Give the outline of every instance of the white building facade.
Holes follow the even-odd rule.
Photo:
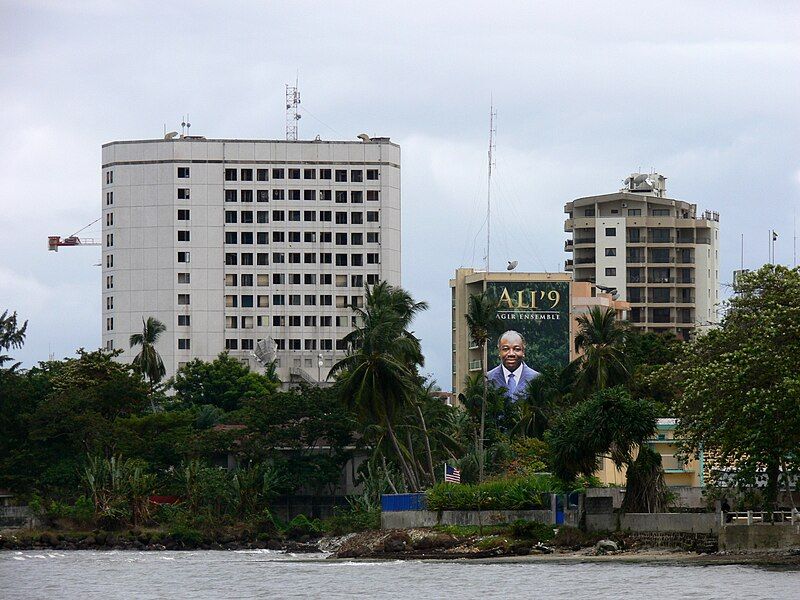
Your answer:
[[[129,348],[129,335],[142,331],[142,318],[155,317],[167,326],[157,345],[169,375],[195,357],[209,362],[225,350],[257,370],[260,364],[253,354],[262,339],[275,361],[282,382],[324,380],[333,364],[347,352],[342,338],[354,327],[352,305],[363,305],[364,285],[383,281],[400,286],[400,147],[383,137],[359,142],[238,140],[187,138],[112,142],[102,146],[103,298],[102,336],[104,348],[124,350],[119,360],[130,362],[138,350]]]
[[[624,188],[614,193],[575,199],[565,205],[565,231],[572,233],[572,238],[566,241],[565,250],[574,256],[565,263],[565,270],[573,272],[575,281],[589,282],[616,290],[620,299],[629,302],[628,320],[635,326],[650,331],[669,331],[687,340],[692,333],[715,326],[719,321],[719,213],[710,211],[698,213],[696,205],[666,197],[666,178],[656,173],[646,174],[635,173],[626,179]]]

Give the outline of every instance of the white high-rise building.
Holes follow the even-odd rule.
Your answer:
[[[256,369],[260,365],[254,354],[260,340],[267,356],[276,358],[282,382],[325,380],[331,365],[345,354],[344,336],[353,329],[352,305],[363,305],[364,286],[383,280],[400,286],[400,147],[383,137],[356,142],[244,140],[208,139],[190,136],[172,139],[110,142],[102,147],[103,197],[103,305],[102,336],[104,348],[124,350],[119,360],[131,361],[137,350],[129,349],[129,335],[142,331],[142,318],[155,317],[167,326],[157,346],[170,377],[185,362],[197,358],[209,361],[225,350]]]
[[[670,331],[687,340],[693,331],[706,329],[718,324],[719,284],[719,213],[710,211],[698,213],[697,205],[666,197],[666,177],[655,173],[645,174],[635,173],[625,180],[625,187],[615,193],[579,198],[565,204],[565,231],[572,233],[572,238],[566,240],[565,250],[573,254],[573,258],[566,261],[565,270],[573,272],[575,281],[593,283],[617,291],[620,300],[629,302],[628,320],[635,326],[650,331]]]

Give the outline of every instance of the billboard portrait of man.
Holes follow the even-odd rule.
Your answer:
[[[540,374],[525,363],[526,344],[524,338],[516,330],[508,330],[501,334],[498,340],[498,354],[501,364],[490,370],[487,374],[488,381],[497,388],[505,388],[507,398],[513,401],[524,392],[529,382]]]

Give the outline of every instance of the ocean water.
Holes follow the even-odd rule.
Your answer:
[[[0,551],[0,599],[87,599],[136,598],[147,599],[292,598],[391,598],[414,600],[426,598],[535,598],[558,599],[646,598],[739,599],[800,599],[800,571],[771,569],[740,565],[699,566],[680,564],[635,564],[618,562],[590,563],[543,561],[482,563],[463,561],[325,561],[320,555],[293,556],[271,551],[206,551],[178,552],[88,551]]]

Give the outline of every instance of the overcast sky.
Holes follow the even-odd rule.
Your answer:
[[[497,166],[493,189],[493,267],[500,268],[514,258],[522,271],[563,270],[563,203],[580,196],[616,191],[630,171],[654,169],[668,177],[668,194],[721,213],[721,280],[728,283],[740,262],[740,240],[744,233],[746,269],[767,262],[769,228],[779,231],[776,260],[793,264],[793,221],[800,199],[800,5],[796,2],[475,2],[105,2],[0,0],[0,311],[7,307],[30,321],[26,347],[13,353],[29,367],[52,353],[57,359],[100,344],[100,275],[98,247],[46,252],[46,235],[69,235],[100,216],[100,150],[105,141],[161,137],[164,128],[179,129],[182,115],[189,113],[193,134],[219,138],[284,138],[284,85],[299,77],[302,102],[300,138],[353,139],[360,133],[389,136],[402,147],[403,285],[431,307],[415,324],[427,358],[425,370],[450,389],[450,305],[448,280],[458,266],[481,266],[485,249],[486,158],[490,97],[497,109]]]

